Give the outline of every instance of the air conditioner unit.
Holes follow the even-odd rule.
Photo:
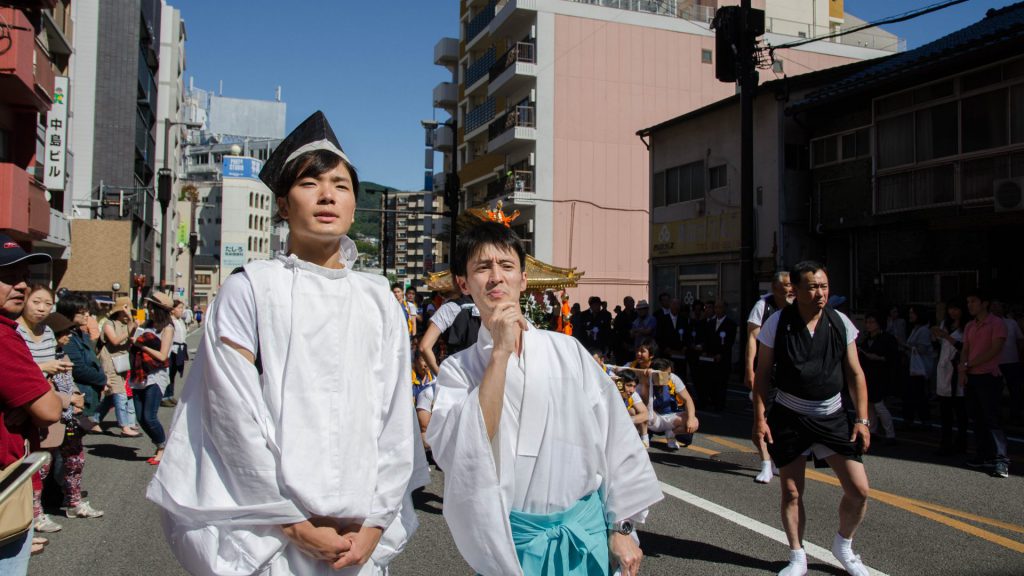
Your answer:
[[[1003,179],[995,180],[993,184],[993,192],[994,208],[996,212],[1024,210],[1024,178],[1014,178],[1012,179]]]

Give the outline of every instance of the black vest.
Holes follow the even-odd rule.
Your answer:
[[[473,301],[470,296],[465,295],[454,301],[459,304],[462,308],[446,332],[446,341],[449,355],[468,348],[476,343],[481,321],[480,315],[473,315]]]
[[[835,310],[826,305],[819,320],[813,338],[809,333],[796,305],[790,305],[779,312],[779,321],[774,343],[774,355],[776,367],[775,385],[780,390],[806,400],[824,400],[841,393],[844,383],[843,360],[846,353],[846,332],[844,323]]]

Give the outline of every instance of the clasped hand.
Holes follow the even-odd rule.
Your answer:
[[[382,535],[382,529],[378,527],[369,527],[356,524],[341,525],[334,519],[318,517],[301,522],[282,526],[283,533],[305,553],[313,558],[327,562],[336,570],[355,565],[361,565],[369,560]]]

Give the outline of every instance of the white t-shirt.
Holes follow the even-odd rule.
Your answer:
[[[455,319],[462,310],[462,305],[455,301],[447,301],[430,317],[430,322],[437,326],[441,332],[445,331],[453,324]],[[479,311],[474,304],[466,304],[473,307],[473,316],[479,316]]]
[[[404,303],[408,312],[411,316],[415,316],[419,314],[418,309],[415,303],[407,300],[402,303]]]
[[[781,314],[772,314],[761,328],[757,338],[759,342],[769,348],[774,348],[775,338],[779,321]],[[855,342],[859,332],[847,316],[841,312],[836,311],[844,323],[846,333],[847,345]],[[811,335],[813,338],[813,331]]]
[[[174,337],[173,341],[175,345],[181,344],[185,344],[186,342],[187,331],[184,320],[179,318],[172,318],[172,323],[174,327]]]
[[[237,273],[229,276],[219,290],[216,309],[218,330],[222,338],[226,338],[248,350],[255,355],[258,351],[257,313],[253,291],[251,283],[245,273]]]
[[[416,402],[416,409],[428,412],[432,412],[436,385],[432,385],[423,389],[418,396]]]
[[[764,297],[762,297],[757,300],[750,313],[747,320],[748,324],[752,324],[758,326],[762,326],[762,319],[764,315],[766,304]]]

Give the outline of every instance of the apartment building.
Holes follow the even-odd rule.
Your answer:
[[[52,270],[38,270],[36,279],[43,281],[63,275],[70,253],[69,198],[70,184],[67,173],[70,164],[66,160],[71,151],[68,141],[68,64],[72,51],[73,25],[68,0],[20,2],[15,6],[0,6],[0,95],[0,229],[30,249],[47,252],[53,257]]]
[[[435,47],[435,63],[456,70],[455,82],[439,84],[434,93],[434,105],[450,112],[452,121],[438,128],[436,149],[450,154],[459,176],[461,209],[491,205],[501,198],[507,208],[523,212],[515,227],[534,257],[557,266],[573,266],[586,273],[578,288],[569,291],[575,301],[595,294],[612,303],[627,295],[647,298],[649,267],[649,162],[646,148],[635,132],[734,94],[735,87],[714,79],[714,33],[708,25],[720,2],[610,0],[461,0],[460,39],[443,38]],[[901,47],[897,37],[880,32],[781,51],[774,69],[762,71],[762,78],[797,74],[891,54]],[[859,21],[842,12],[841,3],[806,0],[768,0],[753,3],[766,11],[766,40],[776,44],[799,38],[819,36]]]
[[[399,281],[408,282],[415,286],[420,286],[428,275],[436,269],[436,264],[442,262],[447,251],[446,244],[443,240],[433,237],[439,228],[439,217],[424,212],[442,213],[444,206],[441,196],[424,191],[392,192],[388,194],[388,211],[382,219],[382,226],[387,230],[382,230],[385,270],[394,272]],[[427,221],[432,220],[431,225]]]

